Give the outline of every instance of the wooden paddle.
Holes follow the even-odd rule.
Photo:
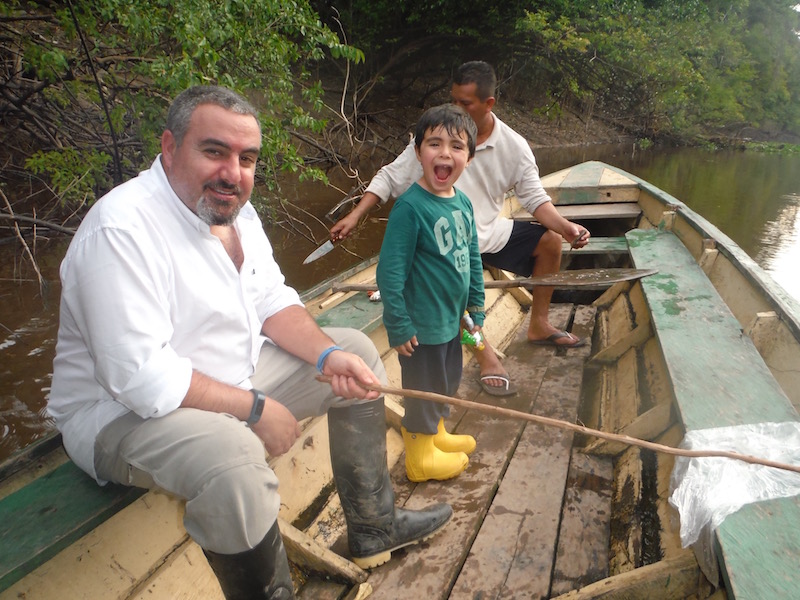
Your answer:
[[[599,288],[608,287],[615,283],[637,279],[657,273],[656,269],[608,268],[595,269],[569,270],[548,275],[508,280],[492,280],[483,282],[486,289],[520,287],[531,288],[537,286],[550,286],[563,289],[587,288],[592,287]],[[378,289],[376,283],[352,284],[333,282],[332,287],[332,292],[361,291],[374,291]]]

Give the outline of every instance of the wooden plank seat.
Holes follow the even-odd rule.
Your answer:
[[[0,557],[0,591],[4,590],[97,526],[142,495],[145,490],[111,484],[101,487],[73,463],[68,461],[4,498],[0,502],[0,537],[3,542],[3,551]]]
[[[20,579],[92,530],[144,494],[146,490],[111,484],[101,487],[71,461],[67,461],[0,500],[0,533],[4,550],[0,555],[0,592],[7,589]],[[353,294],[316,317],[321,326],[352,327],[361,329],[368,334],[379,327],[382,316],[382,304],[369,301],[366,294]]]
[[[360,329],[368,335],[381,326],[382,321],[383,307],[382,303],[370,301],[368,295],[364,293],[357,293],[348,297],[338,304],[328,309],[316,318],[318,324],[322,327],[348,327]]]
[[[767,422],[798,421],[798,414],[770,372],[750,338],[742,334],[742,327],[694,259],[673,233],[661,230],[633,230],[626,234],[635,267],[659,269],[659,273],[640,281],[652,314],[652,322],[671,379],[677,409],[686,431]],[[788,575],[794,573],[800,553],[800,540],[789,535],[800,521],[800,497],[748,504],[725,520],[716,531],[717,552],[722,574],[733,598],[800,598],[800,578]]]
[[[558,212],[565,218],[572,221],[576,221],[606,219],[636,219],[641,215],[642,211],[639,205],[634,202],[624,202],[620,203],[606,203],[579,205],[554,205]],[[514,220],[531,221],[535,218],[527,213],[520,213],[513,216]]]
[[[582,248],[577,248],[571,249],[570,243],[566,241],[562,241],[562,250],[563,254],[570,253],[577,255],[628,255],[628,243],[626,237],[591,237],[587,245]]]
[[[627,176],[608,168],[604,163],[596,161],[589,161],[542,177],[542,184],[555,205],[637,202],[640,191],[639,183]]]

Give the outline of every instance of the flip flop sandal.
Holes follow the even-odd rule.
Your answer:
[[[509,378],[507,375],[497,374],[488,374],[480,377],[478,382],[485,393],[492,396],[508,396],[516,394],[518,392],[511,383]],[[493,386],[488,384],[486,380],[498,379],[504,382],[504,386]]]
[[[578,338],[567,332],[563,331],[559,331],[552,334],[546,338],[541,340],[529,340],[529,343],[536,345],[560,347],[563,348],[575,348],[584,346],[587,343],[585,339]],[[576,340],[574,343],[559,343],[555,341],[565,337]]]

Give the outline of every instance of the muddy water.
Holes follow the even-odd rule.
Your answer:
[[[800,257],[800,157],[735,152],[713,153],[692,149],[639,151],[629,144],[536,150],[536,155],[543,175],[585,160],[601,160],[628,170],[679,198],[728,234],[790,293],[800,300],[800,279],[796,266]],[[0,462],[52,429],[45,419],[44,407],[49,389],[57,326],[59,286],[56,273],[68,240],[38,241],[34,250],[46,285],[40,289],[36,275],[17,243],[0,238]],[[287,281],[301,291],[379,251],[388,210],[377,210],[359,232],[318,261],[303,266],[303,259],[328,237],[324,214],[344,196],[317,184],[285,185],[282,191],[288,206],[263,218]],[[345,178],[335,183],[346,192],[353,184]],[[308,226],[291,226],[299,220]],[[362,164],[362,173],[373,172]]]
[[[57,326],[60,287],[57,275],[58,264],[66,247],[64,240],[39,240],[30,250],[35,253],[43,281],[42,287],[28,258],[17,243],[6,243],[0,246],[0,338],[0,461],[18,449],[46,434],[52,427],[45,419],[44,405],[50,385]]]

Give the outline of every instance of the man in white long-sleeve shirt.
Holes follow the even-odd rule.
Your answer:
[[[580,248],[588,242],[589,232],[579,225],[565,219],[557,212],[541,183],[534,156],[527,141],[504,123],[492,111],[495,101],[496,76],[492,67],[485,62],[474,61],[463,64],[456,73],[451,91],[453,102],[463,107],[477,124],[478,133],[475,157],[456,183],[456,187],[467,195],[473,205],[481,255],[485,263],[526,277],[556,273],[560,267],[562,237]],[[402,194],[421,175],[421,168],[416,158],[413,139],[402,154],[376,173],[356,207],[331,228],[331,238],[343,239],[353,231],[362,217],[375,205]],[[548,316],[553,288],[534,287],[530,324],[527,335],[530,342],[563,347],[576,347],[586,342],[551,325]],[[482,387],[489,393],[504,395],[513,391],[505,371],[493,350],[488,345],[485,350],[475,354],[481,369]],[[535,218],[538,223],[515,222],[500,215],[506,192],[513,189],[520,202]]]
[[[375,346],[360,331],[318,327],[292,288],[286,286],[261,223],[249,201],[261,144],[261,130],[255,109],[241,96],[221,86],[196,86],[181,93],[170,106],[159,155],[148,170],[111,191],[91,208],[75,235],[61,267],[62,295],[53,382],[48,405],[71,459],[98,481],[160,489],[186,500],[184,521],[187,531],[203,549],[227,598],[293,599],[293,585],[278,526],[278,482],[266,460],[265,449],[272,455],[284,454],[301,434],[297,420],[327,412],[333,472],[348,527],[348,541],[354,561],[367,569],[387,561],[393,550],[419,541],[443,527],[453,512],[445,503],[418,512],[396,508],[387,468],[383,398],[361,386],[385,382],[385,371]],[[317,372],[332,377],[330,386],[314,379]]]

